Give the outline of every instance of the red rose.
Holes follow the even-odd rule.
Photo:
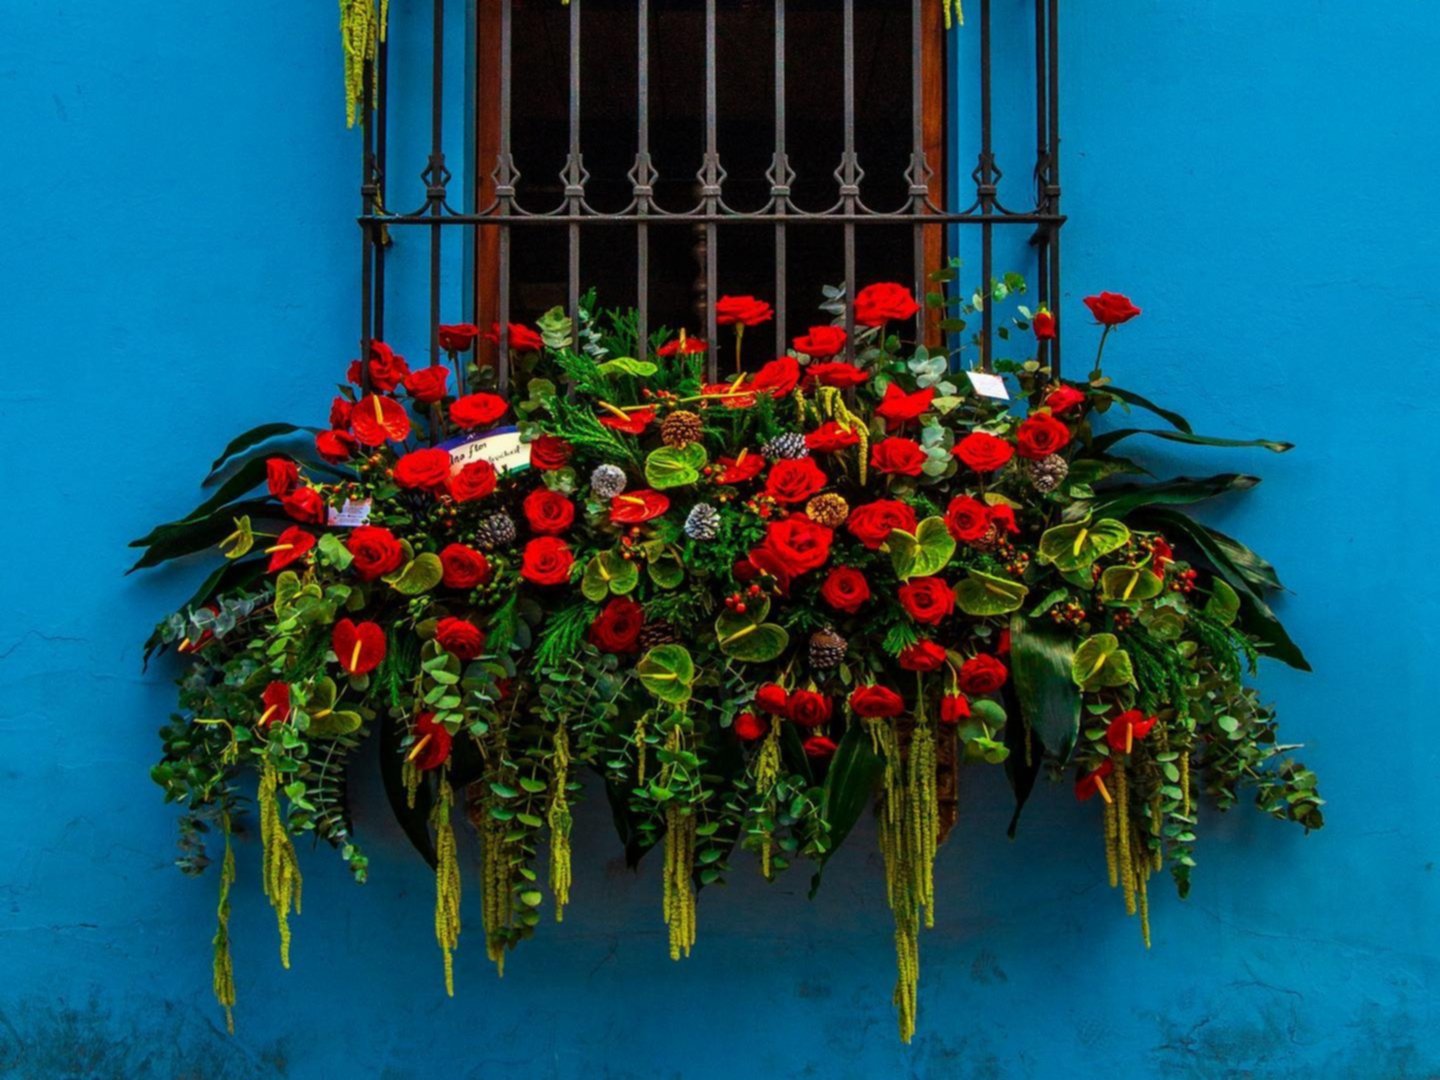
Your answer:
[[[1003,504],[998,504],[987,508],[990,522],[1000,530],[1012,534],[1017,534],[1020,530],[1016,521],[1014,510],[1010,506]]]
[[[336,396],[332,401],[329,420],[331,428],[344,430],[350,428],[354,407],[354,403],[342,397]]]
[[[1065,384],[1052,391],[1045,399],[1044,403],[1054,415],[1058,416],[1083,404],[1086,400],[1086,393]]]
[[[448,760],[452,747],[452,736],[446,728],[435,721],[433,712],[419,714],[415,722],[414,743],[408,755],[410,761],[422,772],[435,770]]]
[[[404,379],[404,387],[414,401],[424,404],[432,404],[440,402],[447,393],[449,369],[438,365],[420,369],[413,372]]]
[[[406,361],[381,341],[371,341],[371,357],[368,366],[368,371],[371,388],[387,393],[393,392],[410,370]],[[348,380],[358,385],[363,383],[359,361],[354,361],[350,368]]]
[[[524,548],[520,573],[523,578],[537,585],[553,585],[565,583],[569,580],[574,561],[570,546],[556,537],[544,536],[530,540]]]
[[[451,473],[447,482],[450,495],[456,502],[468,502],[483,498],[494,492],[497,481],[497,473],[492,463],[482,459],[467,463],[457,471]]]
[[[281,680],[268,683],[261,695],[261,702],[264,707],[256,725],[264,729],[275,723],[283,723],[289,718],[291,710],[291,693],[289,685]]]
[[[1034,314],[1031,323],[1032,329],[1037,340],[1052,340],[1057,337],[1056,326],[1053,314],[1047,311],[1042,310]]]
[[[316,451],[323,460],[333,464],[343,463],[353,456],[358,446],[357,441],[351,434],[343,430],[321,431],[315,438]]]
[[[807,381],[820,385],[841,388],[851,388],[864,383],[870,378],[870,373],[846,362],[831,362],[809,366],[806,375]]]
[[[373,670],[383,661],[387,651],[386,634],[379,624],[373,621],[365,621],[357,624],[348,618],[343,618],[336,623],[332,632],[332,647],[342,669],[352,676],[364,675]]]
[[[954,725],[967,718],[971,715],[970,704],[964,696],[959,694],[948,694],[941,699],[940,708],[940,719],[942,723]]]
[[[482,552],[461,543],[450,543],[439,554],[443,570],[442,584],[447,588],[462,589],[471,589],[490,580],[491,571],[487,558]]]
[[[277,498],[282,498],[289,494],[300,483],[299,469],[294,462],[287,458],[273,457],[266,460],[267,487],[271,495]]]
[[[448,450],[437,448],[426,448],[404,454],[396,463],[392,471],[393,478],[401,488],[409,490],[435,490],[447,487],[450,478],[452,461]]]
[[[831,719],[832,707],[831,699],[827,696],[814,691],[804,690],[796,690],[790,696],[787,718],[801,727],[813,728],[826,723]]]
[[[833,740],[825,736],[814,735],[803,741],[802,748],[808,757],[818,760],[826,760],[834,756],[838,749],[838,744]]]
[[[878,283],[866,287],[855,296],[854,317],[856,323],[868,327],[878,327],[890,320],[904,320],[913,317],[919,309],[911,290],[897,283]]]
[[[953,455],[972,470],[979,473],[988,473],[999,469],[1012,459],[1014,451],[1009,442],[988,433],[975,431],[969,434],[959,441],[952,450]]]
[[[945,664],[947,654],[944,648],[932,641],[923,640],[909,644],[902,649],[898,657],[899,666],[904,670],[923,673],[935,671]]]
[[[657,351],[658,356],[668,358],[680,355],[694,355],[703,354],[708,348],[707,343],[701,339],[683,335],[675,338],[661,346]]]
[[[637,652],[639,636],[644,623],[644,611],[640,604],[626,597],[616,597],[609,600],[592,622],[588,632],[589,640],[603,651],[618,654]]]
[[[749,387],[756,391],[766,391],[776,398],[782,397],[794,390],[801,377],[801,371],[798,363],[793,357],[785,356],[766,363],[755,375]]]
[[[610,522],[614,524],[631,525],[644,523],[664,514],[669,509],[670,503],[669,497],[660,492],[646,489],[623,493],[612,498],[610,505]]]
[[[878,500],[853,509],[847,519],[846,528],[862,545],[871,550],[876,550],[888,540],[890,533],[896,529],[911,533],[915,532],[917,525],[916,514],[910,506],[898,500]]]
[[[888,475],[919,476],[928,456],[922,447],[913,440],[899,437],[889,437],[873,445],[871,453],[871,467],[878,473]]]
[[[316,544],[316,537],[297,526],[291,526],[284,530],[276,539],[276,543],[264,551],[271,556],[267,568],[268,572],[274,573],[302,559]]]
[[[435,640],[440,647],[463,662],[468,662],[483,654],[485,642],[485,634],[470,621],[454,617],[447,617],[439,620],[435,628]]]
[[[831,570],[820,590],[820,595],[829,605],[837,610],[853,614],[870,598],[871,594],[866,578],[861,571],[851,567],[837,567]]]
[[[389,529],[378,526],[363,525],[352,530],[345,546],[353,557],[353,566],[358,576],[364,580],[374,580],[397,569],[404,559],[404,550]]]
[[[994,693],[1004,685],[1008,678],[1008,670],[1003,662],[996,657],[988,654],[980,654],[965,661],[960,669],[959,680],[960,688],[968,695],[980,695]]]
[[[772,683],[761,686],[756,692],[754,701],[757,708],[777,716],[787,716],[789,709],[789,696],[785,689],[777,684]]]
[[[806,335],[794,338],[792,344],[795,351],[816,360],[823,360],[831,358],[843,350],[847,340],[845,330],[837,326],[812,326]]]
[[[790,504],[804,502],[828,484],[828,478],[810,457],[797,459],[783,459],[776,462],[771,468],[766,481],[766,493],[779,502]]]
[[[773,317],[773,310],[769,304],[748,296],[726,296],[719,298],[715,305],[716,324],[721,325],[739,324],[752,327],[770,321]]]
[[[904,710],[904,704],[901,696],[889,688],[877,685],[859,686],[850,693],[849,706],[855,714],[863,718],[885,718],[899,716]]]
[[[314,524],[325,524],[328,516],[326,501],[317,490],[307,487],[298,487],[281,499],[281,505],[289,517],[300,522]]]
[[[559,492],[542,487],[534,490],[523,501],[522,510],[533,532],[544,534],[562,534],[573,524],[575,513],[574,504]]]
[[[510,350],[524,352],[538,351],[544,348],[544,342],[541,335],[525,325],[516,323],[507,323]],[[499,339],[499,323],[493,323],[489,339],[498,343]]]
[[[946,525],[953,538],[959,542],[972,543],[983,539],[989,531],[991,520],[989,512],[990,508],[980,501],[969,496],[958,496],[950,502],[945,514]]]
[[[1102,292],[1096,296],[1085,297],[1084,302],[1100,324],[1110,327],[1122,324],[1141,314],[1141,310],[1122,294],[1107,292]]]
[[[838,451],[858,444],[859,436],[855,431],[834,421],[827,421],[818,428],[806,435],[805,440],[806,447],[813,452],[828,453]]]
[[[530,465],[541,471],[553,471],[563,468],[569,461],[573,453],[573,448],[569,442],[560,437],[552,435],[539,435],[530,444]]]
[[[742,450],[739,456],[735,458],[720,456],[717,462],[722,470],[718,478],[719,483],[729,485],[737,485],[753,479],[765,468],[766,460],[763,455]]]
[[[451,421],[464,430],[493,425],[505,415],[509,408],[508,402],[498,395],[487,393],[478,393],[462,396],[450,404],[449,413]]]
[[[788,518],[770,523],[762,547],[774,561],[790,575],[798,575],[820,567],[828,559],[834,531],[799,514],[792,514]]]
[[[900,430],[904,424],[917,419],[931,406],[935,393],[933,388],[928,387],[913,393],[907,393],[894,381],[887,385],[883,401],[875,409],[875,414],[885,419],[887,432],[894,432]]]
[[[953,612],[955,604],[954,593],[944,581],[937,577],[921,577],[910,580],[899,588],[898,597],[902,606],[911,617],[922,624],[935,625]]]
[[[1071,440],[1068,426],[1046,413],[1036,413],[1022,422],[1016,433],[1016,443],[1019,454],[1026,459],[1039,460],[1059,451]]]
[[[744,741],[751,742],[764,737],[769,731],[769,722],[750,712],[746,712],[738,715],[734,720],[733,729],[738,737]]]
[[[655,419],[656,411],[653,407],[626,411],[622,410],[619,414],[607,412],[597,418],[600,424],[613,430],[632,435],[641,435]]]
[[[379,446],[387,441],[402,442],[410,435],[411,422],[405,409],[395,399],[373,394],[362,399],[356,406],[352,414],[351,423],[356,440],[367,446]]]
[[[438,326],[438,341],[440,348],[450,353],[461,352],[469,349],[479,335],[479,328],[472,324],[452,324]]]
[[[1157,722],[1157,717],[1152,716],[1147,718],[1140,710],[1132,709],[1119,715],[1107,725],[1106,738],[1111,750],[1117,753],[1130,754],[1133,741],[1143,739],[1151,732]]]

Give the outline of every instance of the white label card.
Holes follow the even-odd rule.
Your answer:
[[[371,510],[371,501],[367,499],[362,501],[347,500],[341,508],[329,507],[327,521],[330,526],[352,528],[364,525],[368,522]]]
[[[1009,400],[1010,396],[1003,377],[992,373],[967,371],[966,374],[975,392],[982,396],[999,400]]]
[[[457,472],[464,466],[478,460],[488,460],[500,474],[529,467],[529,445],[521,442],[521,437],[517,428],[510,426],[481,434],[461,438],[447,442],[441,445],[450,452],[453,472]]]

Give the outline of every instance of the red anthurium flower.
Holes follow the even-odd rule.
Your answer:
[[[878,474],[891,475],[919,476],[928,457],[924,449],[915,441],[902,437],[892,436],[877,442],[871,449],[871,466]]]
[[[452,353],[466,351],[471,347],[481,331],[473,324],[443,324],[438,327],[438,342],[441,349]]]
[[[943,697],[940,704],[940,719],[942,723],[954,725],[971,716],[970,702],[962,694],[950,694]]]
[[[836,567],[830,571],[820,590],[820,595],[829,605],[837,610],[853,614],[870,598],[871,593],[867,580],[862,572],[852,567]]]
[[[406,376],[403,385],[413,400],[422,404],[432,404],[440,402],[447,393],[449,369],[438,365],[419,369]]]
[[[755,406],[757,395],[744,376],[727,383],[711,383],[703,384],[701,390],[707,399],[719,402],[722,407],[729,409],[747,409]]]
[[[719,298],[714,307],[717,325],[729,325],[738,324],[751,327],[770,321],[773,317],[773,310],[769,304],[749,295],[744,296],[726,296]]]
[[[839,745],[833,740],[825,736],[817,735],[812,735],[803,742],[802,747],[807,756],[816,760],[827,760],[835,755]]]
[[[1086,401],[1086,394],[1072,386],[1062,385],[1049,393],[1044,400],[1044,404],[1055,415],[1061,415],[1078,407]]]
[[[904,711],[904,702],[900,695],[891,689],[878,685],[859,686],[851,692],[849,699],[850,707],[855,714],[863,718],[886,718],[898,716]]]
[[[399,487],[409,490],[425,490],[434,491],[446,488],[451,480],[451,458],[448,450],[437,448],[426,448],[407,453],[400,457],[392,471],[393,477]]]
[[[509,408],[508,402],[498,395],[487,393],[477,393],[463,396],[452,402],[449,408],[450,419],[459,427],[466,430],[493,425],[505,415]]]
[[[641,435],[655,419],[656,411],[653,407],[628,411],[620,410],[614,413],[605,413],[598,417],[600,424],[613,430],[632,435]]]
[[[761,738],[768,734],[770,725],[768,721],[755,715],[752,711],[739,714],[735,719],[733,726],[736,735],[745,742],[752,742]]]
[[[281,499],[281,505],[289,517],[302,523],[323,524],[327,521],[327,505],[323,496],[315,488],[305,487],[297,487]]]
[[[744,450],[735,458],[721,456],[718,460],[721,470],[718,480],[720,484],[736,485],[752,480],[764,470],[767,461],[763,455]]]
[[[751,383],[752,388],[757,391],[766,391],[776,398],[782,397],[790,393],[800,381],[801,371],[799,364],[793,357],[784,356],[767,363],[756,373]]]
[[[1111,721],[1106,730],[1106,739],[1112,751],[1129,755],[1132,750],[1134,741],[1146,738],[1157,722],[1157,717],[1147,717],[1139,710],[1132,709],[1121,714]]]
[[[298,486],[300,479],[298,467],[290,458],[273,457],[266,460],[267,488],[271,495],[277,498],[283,498]]]
[[[1070,428],[1050,414],[1041,412],[1031,415],[1021,423],[1016,433],[1017,452],[1026,459],[1039,460],[1056,453],[1070,442]]]
[[[883,401],[875,408],[875,414],[885,419],[887,432],[897,432],[908,422],[918,419],[932,404],[935,394],[934,387],[928,387],[913,393],[907,393],[894,381],[887,385]]]
[[[761,686],[756,692],[754,700],[756,707],[767,713],[783,717],[788,716],[789,706],[789,696],[786,690],[778,684],[770,683]]]
[[[1085,297],[1083,301],[1100,324],[1111,327],[1125,323],[1141,314],[1141,310],[1122,294],[1107,292],[1102,292],[1095,296]]]
[[[558,436],[545,434],[537,437],[529,443],[530,449],[530,462],[533,467],[541,471],[553,471],[564,467],[570,461],[574,448],[568,441]]]
[[[846,362],[840,361],[811,365],[806,372],[806,381],[818,385],[842,388],[851,388],[862,384],[870,379],[870,373]]]
[[[826,360],[838,354],[844,349],[847,339],[845,331],[841,326],[819,326],[810,328],[806,335],[794,338],[792,344],[795,351],[809,357],[813,360]]]
[[[905,320],[913,317],[920,308],[911,291],[898,283],[877,283],[863,289],[855,296],[854,311],[855,322],[866,327],[878,327],[891,320]]]
[[[986,473],[998,470],[1011,460],[1015,451],[1008,442],[989,433],[976,431],[969,434],[955,444],[952,454],[964,464],[975,472]]]
[[[662,345],[657,351],[657,355],[664,358],[669,358],[679,355],[696,355],[706,353],[708,346],[704,340],[686,335],[682,333],[682,335]]]
[[[1054,340],[1057,335],[1055,320],[1053,314],[1044,310],[1035,313],[1031,322],[1032,329],[1037,340]]]
[[[435,640],[440,647],[460,660],[467,662],[483,654],[486,637],[484,633],[472,623],[467,620],[454,617],[447,617],[439,620],[435,627]]]
[[[1008,679],[1009,672],[1004,663],[994,656],[981,653],[967,660],[962,664],[959,676],[959,687],[968,695],[981,695],[993,693],[999,690]]]
[[[835,452],[858,444],[859,437],[855,430],[844,426],[833,420],[826,422],[805,436],[806,447],[813,452],[824,453]]]
[[[315,439],[316,450],[322,459],[333,464],[343,463],[355,455],[358,444],[357,439],[346,430],[332,430],[318,433]]]
[[[1075,793],[1077,800],[1082,802],[1087,801],[1098,793],[1107,803],[1114,800],[1103,781],[1113,773],[1114,767],[1112,761],[1106,760],[1095,770],[1079,778],[1075,785]]]
[[[899,666],[904,670],[923,673],[937,670],[945,664],[947,654],[944,648],[932,641],[922,639],[904,647],[898,657]]]
[[[1151,549],[1152,553],[1150,567],[1155,576],[1163,578],[1167,566],[1174,562],[1174,551],[1165,539],[1159,535],[1153,539]]]
[[[421,771],[431,771],[443,765],[450,756],[453,740],[451,735],[445,727],[435,721],[433,712],[426,712],[417,717],[414,730],[415,741],[407,757]]]
[[[832,714],[832,702],[828,696],[811,690],[796,690],[790,695],[786,717],[792,722],[802,727],[813,728],[829,722]]]
[[[804,502],[823,488],[829,482],[827,477],[809,456],[803,458],[778,460],[771,468],[766,481],[765,492],[778,502],[789,504]]]
[[[612,524],[632,525],[647,522],[663,514],[670,508],[670,498],[662,493],[648,489],[642,489],[636,491],[623,493],[612,498],[610,506],[610,520]]]
[[[266,728],[273,724],[282,723],[288,720],[291,712],[291,687],[283,681],[272,681],[265,688],[261,695],[263,710],[257,722],[257,727]]]
[[[316,545],[316,537],[297,526],[291,526],[283,531],[277,538],[275,544],[265,550],[271,557],[267,568],[269,573],[274,573],[300,560]]]
[[[516,323],[507,323],[510,350],[522,352],[540,351],[545,346],[541,335],[529,327]],[[490,341],[499,342],[499,322],[493,323],[489,336]]]
[[[332,646],[342,669],[352,676],[364,675],[373,670],[381,663],[387,652],[386,636],[379,624],[373,621],[365,621],[357,624],[347,617],[336,622],[332,634]]]
[[[354,436],[362,444],[368,446],[379,446],[387,441],[402,442],[410,435],[411,424],[408,414],[403,406],[392,398],[377,394],[371,394],[361,399],[353,411],[351,421]]]

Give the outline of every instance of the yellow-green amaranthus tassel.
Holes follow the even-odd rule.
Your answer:
[[[696,833],[696,815],[673,800],[666,808],[666,824],[663,909],[665,922],[669,931],[669,953],[672,960],[678,961],[683,956],[688,957],[696,939],[696,900],[692,879]]]
[[[361,0],[340,0],[342,46],[344,54],[344,77],[346,97],[347,126],[353,127],[357,120],[364,91],[364,69],[367,62],[375,59],[379,44],[385,41],[387,29],[389,0]]]
[[[779,741],[780,726],[777,718],[771,725],[756,761],[755,786],[757,794],[763,794],[767,797],[768,809],[773,817],[777,809],[773,792],[779,777],[781,756]],[[761,842],[761,861],[762,875],[768,880],[772,878],[773,834],[767,829]]]
[[[233,1007],[236,1001],[232,959],[229,939],[230,893],[235,880],[235,862],[231,837],[231,822],[228,813],[223,813],[220,820],[225,844],[220,876],[220,886],[217,910],[217,928],[213,940],[213,988],[217,1001],[225,1009],[227,1030],[234,1035]]]
[[[278,774],[272,761],[267,757],[261,773],[257,796],[263,854],[263,886],[265,895],[276,912],[282,965],[289,969],[291,935],[288,918],[291,908],[298,915],[301,911],[302,881],[294,846],[280,815],[278,801]]]
[[[568,904],[572,876],[570,838],[572,819],[568,798],[569,743],[567,729],[562,725],[555,734],[554,741],[552,790],[547,815],[550,837],[549,882],[555,901],[556,922],[563,922],[564,908]]]
[[[443,955],[444,976],[447,995],[454,997],[453,966],[453,952],[457,947],[461,930],[460,909],[462,887],[457,854],[457,846],[452,821],[453,793],[447,779],[442,779],[439,785],[438,797],[431,819],[435,832],[436,877],[435,934]]]
[[[943,0],[944,24],[947,30],[951,29],[953,25],[964,25],[964,17],[962,0]]]

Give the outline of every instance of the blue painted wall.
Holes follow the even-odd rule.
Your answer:
[[[1440,1071],[1435,813],[1436,587],[1436,229],[1432,219],[1440,14],[1429,4],[1135,0],[1065,5],[1066,269],[1071,356],[1089,347],[1077,298],[1101,287],[1129,291],[1146,310],[1112,345],[1113,373],[1129,386],[1184,407],[1201,430],[1294,439],[1295,453],[1186,460],[1188,468],[1261,470],[1266,486],[1215,519],[1258,544],[1295,590],[1281,607],[1318,674],[1266,669],[1265,684],[1330,797],[1328,828],[1313,837],[1245,811],[1206,821],[1194,898],[1157,897],[1155,947],[1147,954],[1105,887],[1094,815],[1060,789],[1041,791],[1017,843],[1003,840],[1007,799],[998,770],[967,775],[961,830],[942,855],[939,926],[924,941],[921,1033],[909,1050],[897,1045],[888,998],[893,965],[878,860],[859,835],[812,904],[799,874],[768,888],[749,874],[704,899],[699,951],[687,964],[666,961],[654,865],[633,876],[612,860],[603,807],[591,805],[580,828],[575,903],[563,927],[547,926],[497,983],[472,933],[462,942],[456,1001],[444,1000],[430,930],[431,880],[389,824],[374,786],[359,791],[359,822],[375,860],[372,884],[357,890],[327,851],[310,854],[292,972],[278,970],[272,921],[255,884],[256,845],[243,846],[237,905],[238,1035],[226,1038],[210,999],[208,954],[215,886],[173,872],[173,820],[146,775],[172,695],[163,671],[141,676],[137,641],[194,583],[194,570],[124,579],[125,541],[190,504],[197,477],[225,434],[254,422],[313,413],[355,333],[355,136],[342,128],[334,3],[258,0],[232,5],[30,0],[0,14],[0,182],[6,521],[0,547],[0,1074],[43,1077],[640,1076],[1429,1076]],[[425,315],[416,296],[396,303],[393,339],[418,354]],[[397,3],[397,51],[420,48],[418,0]]]

